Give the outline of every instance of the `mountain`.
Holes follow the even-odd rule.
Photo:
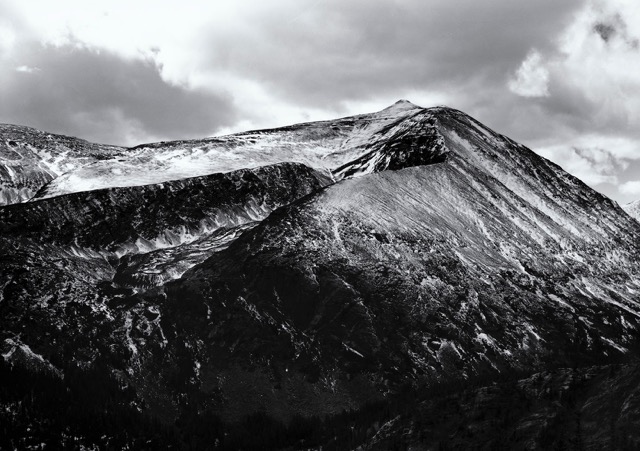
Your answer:
[[[640,221],[640,201],[634,201],[623,206],[622,208],[631,216],[636,219]]]
[[[133,147],[118,155],[75,168],[54,179],[38,193],[37,198],[53,197],[58,195],[97,189],[155,184],[183,178],[257,167],[284,162],[298,162],[327,173],[334,172],[337,178],[403,166],[409,154],[418,159],[414,164],[420,164],[421,153],[404,148],[386,148],[385,143],[392,139],[398,143],[402,135],[411,134],[410,127],[424,127],[422,140],[427,140],[429,124],[419,119],[423,110],[406,101],[401,101],[396,104],[377,113],[361,115],[337,120],[310,123],[270,130],[263,130],[198,140],[153,143]],[[414,143],[410,140],[415,145],[426,145],[426,142]],[[140,171],[141,166],[147,170]]]
[[[124,149],[119,147],[95,144],[76,138],[43,132],[32,128],[7,124],[0,124],[0,205],[6,205],[25,201],[31,198],[45,185],[65,173],[74,169],[95,163],[108,158],[116,158],[123,155]]]
[[[400,433],[430,418],[431,400],[446,394],[459,412],[476,412],[466,400],[494,382],[503,384],[482,402],[495,407],[514,394],[527,397],[549,385],[560,397],[568,380],[588,381],[589,391],[603,390],[615,401],[634,394],[638,386],[633,357],[639,349],[640,226],[615,203],[525,147],[493,131],[462,112],[444,107],[424,109],[403,100],[377,113],[193,141],[166,142],[135,147],[73,169],[48,181],[30,201],[0,208],[0,330],[6,377],[30,396],[31,410],[21,411],[14,392],[2,395],[16,430],[24,424],[56,422],[45,407],[53,395],[35,381],[47,380],[75,418],[78,411],[93,412],[73,431],[86,446],[113,439],[128,446],[160,435],[181,448],[214,441],[223,449],[315,446],[384,449],[393,443],[418,444],[423,435]],[[547,430],[548,422],[528,422],[530,442],[543,446],[561,443]],[[91,436],[92,421],[110,425],[115,417],[127,417],[140,428],[113,427],[104,438]],[[88,404],[80,394],[92,379],[102,381],[104,396]],[[622,363],[627,364],[623,384],[597,376]],[[526,415],[559,414],[548,405],[526,411]],[[576,392],[574,397],[588,404],[595,397]],[[489,422],[488,431],[504,431]]]
[[[406,101],[402,101],[380,112],[336,120],[304,124],[272,130],[262,130],[199,140],[152,143],[128,148],[94,144],[75,138],[52,134],[21,126],[0,123],[0,205],[22,202],[34,198],[42,198],[100,189],[148,185],[174,180],[286,162],[299,162],[327,172],[346,164],[367,153],[373,155],[375,145],[384,142],[386,136],[401,133],[411,115],[420,112],[420,108]],[[379,169],[386,164],[393,166],[394,152],[387,149],[386,160],[377,163]],[[373,171],[365,167],[360,172]]]
[[[344,403],[357,406],[361,398],[409,384],[426,384],[445,379],[552,365],[594,364],[604,357],[631,355],[638,349],[638,226],[616,204],[522,146],[492,132],[458,111],[441,108],[424,111],[424,120],[433,121],[446,153],[446,161],[345,180],[277,211],[222,252],[216,254],[166,287],[167,307],[177,319],[175,337],[207,334],[212,340],[205,346],[190,345],[191,360],[199,362],[200,381],[246,380],[256,390],[253,400],[270,399],[252,409],[277,406],[271,384],[258,385],[255,372],[272,367],[262,375],[267,381],[287,372],[289,381],[303,381],[283,390],[316,390],[319,403],[336,393]],[[235,391],[223,382],[212,387],[201,382],[203,390]]]

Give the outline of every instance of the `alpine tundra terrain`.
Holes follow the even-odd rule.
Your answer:
[[[457,110],[445,107],[426,109],[401,101],[377,113],[191,141],[164,142],[127,148],[97,145],[13,125],[0,126],[0,307],[1,389],[0,448],[19,449],[44,445],[53,448],[300,449],[637,449],[640,445],[640,251],[640,224],[615,203],[542,157]]]

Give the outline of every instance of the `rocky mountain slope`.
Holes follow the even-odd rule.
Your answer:
[[[260,408],[277,406],[278,396],[294,397],[299,384],[284,388],[285,394],[273,393],[271,384],[256,382],[256,371],[267,381],[286,373],[289,381],[304,381],[322,400],[337,392],[343,402],[360,403],[360,397],[384,392],[404,384],[423,384],[444,378],[539,367],[550,363],[569,365],[593,363],[604,356],[623,356],[638,350],[638,225],[614,203],[527,149],[486,129],[465,115],[450,109],[425,110],[425,118],[434,118],[446,152],[445,162],[347,179],[275,213],[231,245],[166,287],[167,307],[177,319],[175,337],[208,335],[209,341],[188,347],[199,364],[200,386],[204,391],[234,391],[223,382],[247,378],[245,384],[254,386],[254,399],[269,399]]]
[[[6,124],[0,124],[0,205],[4,205],[22,202],[32,198],[43,186],[67,172],[105,159],[121,157],[125,155],[125,149],[113,146],[94,144],[80,139],[43,132],[29,127]]]
[[[377,113],[196,141],[162,143],[139,146],[75,168],[47,182],[30,202],[0,207],[0,347],[6,363],[52,375],[97,368],[127,388],[120,401],[183,433],[196,422],[194,415],[227,425],[216,429],[218,443],[236,429],[245,416],[262,412],[262,424],[287,424],[282,433],[291,439],[299,427],[326,430],[345,408],[363,414],[371,403],[387,403],[404,393],[422,393],[449,381],[488,381],[516,373],[523,379],[549,368],[587,368],[606,362],[629,361],[640,347],[639,224],[614,203],[552,163],[458,111],[443,107],[424,109],[403,101]],[[374,418],[358,440],[376,447]],[[630,397],[639,381],[631,376],[625,389]],[[498,390],[492,399],[497,403],[512,392]],[[331,443],[327,434],[313,437],[317,443]],[[321,427],[311,419],[329,414]],[[398,436],[391,424],[387,438]],[[281,437],[272,443],[292,444]],[[400,425],[418,421],[405,417]],[[401,443],[418,442],[415,435]]]
[[[300,164],[283,163],[253,169],[173,181],[161,184],[97,190],[8,206],[0,210],[0,231],[5,239],[14,242],[21,240],[38,245],[55,245],[81,256],[89,254],[101,255],[105,260],[115,261],[129,254],[144,254],[199,243],[199,248],[208,240],[215,241],[237,229],[243,229],[265,218],[272,210],[319,189],[332,181],[326,176]],[[175,263],[185,265],[184,258]]]

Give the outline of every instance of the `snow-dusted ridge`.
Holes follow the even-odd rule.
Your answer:
[[[90,143],[81,139],[45,132],[28,127],[8,124],[0,124],[0,206],[10,204],[23,202],[33,197],[42,186],[65,173],[103,159],[115,158],[126,155],[127,150],[121,147]]]
[[[164,142],[145,144],[133,147],[112,157],[93,161],[80,167],[75,167],[52,180],[39,191],[34,199],[53,197],[65,194],[106,188],[150,185],[180,179],[286,162],[298,162],[328,173],[335,172],[337,179],[345,176],[345,166],[362,157],[369,160],[352,169],[348,175],[355,175],[385,169],[393,158],[388,149],[377,149],[392,137],[408,133],[411,128],[428,123],[429,111],[405,101],[400,101],[395,104],[378,112],[342,118],[336,120],[305,123],[274,129],[250,131],[231,135],[195,140]]]
[[[274,129],[258,130],[211,138],[142,144],[128,149],[93,144],[18,126],[5,126],[0,131],[0,183],[5,177],[4,187],[0,187],[0,205],[54,197],[67,194],[101,189],[159,184],[164,182],[286,162],[298,162],[333,176],[335,180],[386,170],[444,161],[448,152],[437,124],[439,116],[453,110],[443,106],[425,109],[404,99],[380,111],[326,121],[302,123]],[[21,153],[19,165],[12,156],[19,147]],[[496,136],[490,131],[484,130],[485,136]],[[483,130],[482,124],[477,123],[478,129]]]

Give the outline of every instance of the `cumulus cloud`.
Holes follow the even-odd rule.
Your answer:
[[[548,158],[552,158],[565,169],[590,185],[609,184],[616,185],[619,181],[619,174],[629,167],[630,163],[628,158],[621,157],[601,147],[572,147],[557,146],[539,149],[539,153]]]
[[[33,45],[26,58],[39,65],[25,64],[15,69],[19,74],[6,80],[3,86],[3,101],[0,105],[0,121],[22,123],[48,130],[86,137],[96,141],[122,144],[161,139],[188,137],[200,137],[211,134],[219,127],[230,124],[236,119],[229,96],[171,85],[161,79],[160,70],[154,62],[149,60],[127,60],[105,51],[100,52],[76,46],[65,46],[50,48]]]
[[[87,2],[64,0],[53,3],[43,0],[34,0],[28,4],[16,1],[13,5],[23,24],[20,30],[55,53],[57,49],[75,48],[97,50],[125,61],[154,61],[162,79],[167,85],[217,94],[227,92],[232,97],[238,117],[248,126],[273,126],[296,120],[307,120],[365,111],[365,104],[381,108],[401,97],[412,95],[414,101],[436,99],[465,109],[472,101],[469,92],[488,92],[501,84],[508,73],[512,73],[532,46],[547,49],[581,0],[570,0],[559,5],[551,0],[516,5],[510,0],[500,0],[483,5],[471,0],[452,2],[405,0],[398,2],[276,0],[272,2],[208,2],[189,0],[180,3],[144,0],[132,3],[122,0]],[[29,65],[43,68],[37,60]],[[215,124],[232,130],[233,125]],[[27,65],[18,60],[16,66]]]
[[[536,149],[539,154],[556,162],[566,170],[597,189],[622,203],[626,203],[637,199],[632,191],[623,188],[627,183],[640,178],[640,146],[636,140],[622,137],[606,137],[595,135],[585,135],[580,138],[574,140],[576,146],[570,146],[562,144],[543,147]]]
[[[620,191],[624,194],[630,195],[636,198],[640,198],[640,181],[629,181],[620,185]]]
[[[592,145],[599,141],[603,154],[617,162],[616,180],[606,179],[614,174],[608,174],[600,183],[613,183],[613,185],[599,185],[596,179],[603,174],[599,167],[594,167],[590,175],[577,170],[576,174],[592,181],[592,185],[609,195],[620,200],[629,201],[633,193],[629,188],[630,178],[638,178],[638,161],[640,157],[640,131],[637,126],[640,116],[640,77],[634,68],[640,68],[640,51],[638,47],[638,38],[640,34],[640,12],[634,3],[622,0],[608,2],[590,1],[579,13],[561,37],[556,55],[549,54],[547,66],[550,71],[550,88],[553,94],[544,105],[545,113],[556,121],[571,125],[564,137],[551,130],[556,140],[570,140],[576,145]],[[581,155],[576,155],[567,162],[568,167],[581,167]],[[564,151],[549,154],[550,158],[558,160],[566,159],[566,147]],[[619,190],[614,184],[620,183]]]
[[[509,81],[509,89],[513,92],[524,97],[545,97],[549,95],[548,87],[549,79],[549,71],[544,65],[541,54],[536,50],[532,50],[518,69],[514,79]]]
[[[15,35],[11,29],[5,25],[0,24],[0,53],[5,54],[8,50],[12,49],[15,41]]]
[[[575,97],[581,98],[586,107],[581,111],[575,111],[574,115],[588,118],[591,127],[605,131],[609,130],[623,132],[633,131],[640,116],[640,100],[636,94],[640,89],[640,79],[631,68],[640,67],[640,53],[634,42],[635,38],[627,30],[627,22],[632,23],[635,33],[640,32],[640,19],[633,9],[627,12],[625,8],[626,2],[614,2],[606,3],[595,2],[585,9],[564,35],[560,47],[560,52],[553,66],[555,84],[559,90],[565,93],[565,101]],[[609,28],[603,28],[605,23]],[[621,30],[615,33],[611,30]]]
[[[16,72],[29,73],[39,72],[41,70],[37,67],[32,67],[24,65],[22,65],[15,68]]]

